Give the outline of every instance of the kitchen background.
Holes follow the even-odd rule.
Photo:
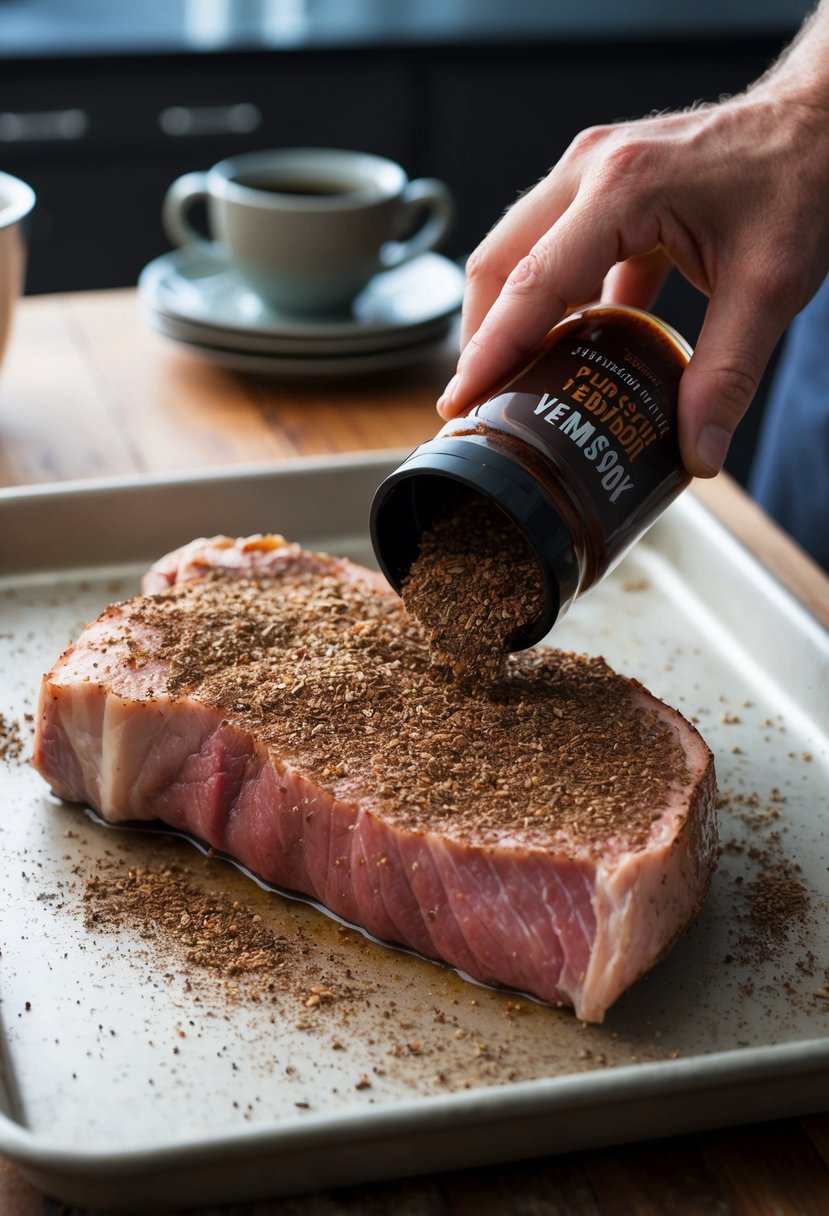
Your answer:
[[[459,205],[456,226],[443,252],[458,258],[469,252],[518,193],[543,175],[582,127],[736,93],[765,69],[812,5],[801,0],[372,0],[0,0],[0,168],[30,181],[39,198],[31,226],[27,294],[134,285],[142,266],[169,247],[160,225],[161,198],[175,176],[241,151],[288,145],[344,146],[384,154],[401,162],[412,176],[437,176],[449,184]],[[705,303],[676,277],[667,286],[656,310],[694,342]],[[737,432],[726,467],[742,482],[748,470],[769,373],[757,403]]]

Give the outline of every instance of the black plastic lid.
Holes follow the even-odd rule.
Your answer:
[[[403,580],[419,552],[422,535],[434,521],[474,494],[486,497],[506,513],[523,534],[537,556],[545,587],[543,614],[511,641],[515,650],[530,646],[543,639],[572,600],[578,588],[579,568],[571,534],[548,492],[522,465],[474,436],[456,437],[438,437],[418,447],[376,490],[370,513],[370,534],[377,560],[388,581],[399,593]]]

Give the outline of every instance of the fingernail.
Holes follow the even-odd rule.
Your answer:
[[[731,436],[725,429],[715,423],[708,423],[702,428],[697,439],[696,454],[701,464],[716,473],[721,469],[729,447]]]
[[[453,397],[459,378],[456,373],[448,383],[437,403],[437,411],[441,416],[446,417],[448,411],[451,407]]]

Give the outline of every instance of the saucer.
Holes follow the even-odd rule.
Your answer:
[[[232,349],[241,353],[306,357],[378,352],[382,350],[400,348],[444,336],[452,324],[453,318],[443,318],[404,330],[396,329],[384,333],[366,334],[359,333],[345,338],[298,339],[251,332],[242,332],[194,323],[152,309],[144,304],[144,315],[151,326],[166,335],[181,341]]]
[[[215,365],[234,371],[281,378],[288,380],[314,380],[341,379],[351,376],[360,376],[414,365],[423,361],[447,356],[447,345],[445,337],[438,339],[430,336],[427,340],[378,351],[320,356],[290,356],[256,353],[204,343],[183,340],[166,330],[163,325],[155,323],[154,327],[172,339],[183,349]]]
[[[376,275],[356,298],[349,311],[336,316],[315,318],[294,317],[272,310],[245,284],[219,246],[204,245],[179,248],[152,261],[141,273],[138,284],[140,297],[149,310],[175,320],[222,332],[222,341],[234,333],[294,341],[296,353],[300,353],[305,342],[317,342],[317,354],[328,339],[346,346],[349,341],[382,337],[393,340],[408,332],[450,318],[461,306],[465,281],[463,269],[437,253],[426,253],[402,266]]]

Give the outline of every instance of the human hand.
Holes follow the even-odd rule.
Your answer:
[[[458,371],[437,406],[445,419],[457,416],[505,379],[568,309],[595,299],[650,308],[671,265],[710,298],[696,349],[680,385],[679,435],[682,460],[691,475],[712,476],[722,466],[733,431],[750,403],[765,366],[787,324],[817,290],[829,266],[829,121],[819,102],[790,83],[794,74],[781,71],[760,82],[746,94],[720,104],[582,132],[547,177],[516,202],[469,259]]]

